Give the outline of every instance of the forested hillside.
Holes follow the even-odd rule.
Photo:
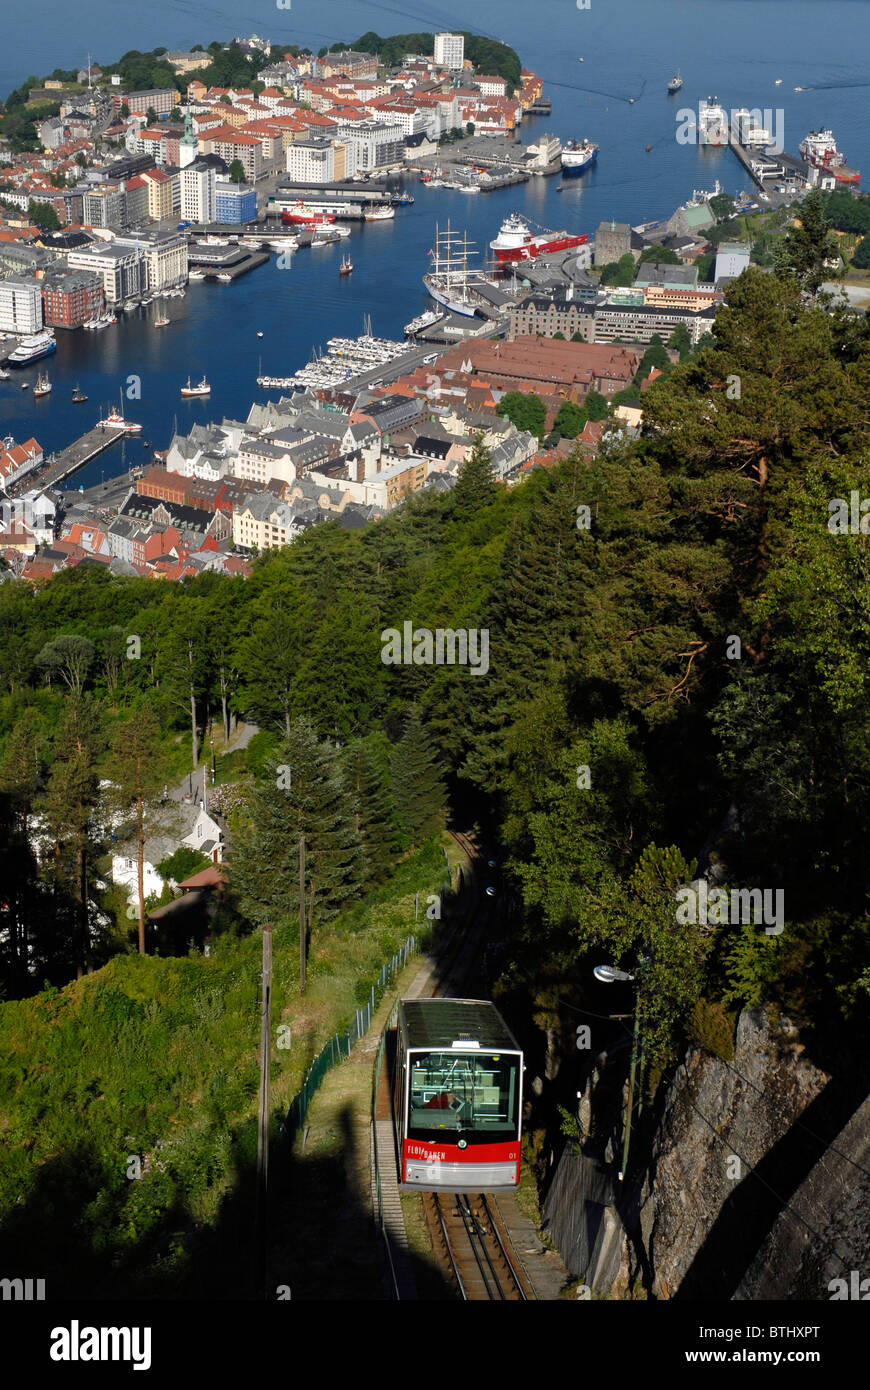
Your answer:
[[[509,491],[493,483],[480,450],[448,496],[415,495],[389,517],[357,534],[321,524],[288,549],[259,559],[248,582],[211,575],[173,586],[73,569],[35,591],[11,579],[0,587],[0,820],[3,830],[0,938],[7,996],[59,984],[135,944],[135,927],[94,928],[101,779],[127,789],[131,805],[130,747],[154,714],[148,763],[157,782],[180,776],[200,760],[209,716],[220,732],[237,713],[274,735],[259,763],[244,773],[228,861],[234,929],[248,932],[267,908],[294,930],[293,887],[264,898],[269,866],[263,824],[274,825],[287,873],[306,811],[274,795],[276,766],[305,765],[335,813],[322,849],[322,923],[380,878],[394,856],[440,823],[443,783],[458,824],[480,823],[500,846],[516,912],[497,964],[504,985],[567,998],[588,977],[588,951],[633,964],[642,957],[651,979],[648,1060],[653,1075],[669,1062],[687,1029],[720,1025],[735,1005],[767,1000],[785,1007],[824,1047],[839,1047],[867,1003],[868,779],[863,758],[869,714],[867,537],[837,522],[852,493],[870,496],[867,449],[870,342],[864,320],[818,298],[820,251],[811,216],[788,237],[777,273],[745,272],[717,318],[713,343],[646,391],[643,438],[610,444],[592,464],[573,458]],[[691,879],[705,846],[703,865],[720,884],[784,892],[784,931],[674,918],[674,890]],[[487,630],[489,667],[383,663],[383,630],[412,627]],[[55,847],[39,864],[30,846],[35,816]],[[427,795],[410,806],[422,767]]]

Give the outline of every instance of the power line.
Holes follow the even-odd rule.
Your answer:
[[[827,1150],[831,1150],[865,1175],[870,1177],[870,1171],[844,1153],[833,1144],[824,1139],[798,1118],[791,1123],[804,1130]],[[738,1068],[724,1058],[719,1058],[748,1085],[760,1095],[764,1094],[763,1090],[741,1073]]]
[[[784,1210],[788,1212],[810,1230],[819,1242],[825,1245],[825,1239],[819,1231],[799,1213],[793,1209],[788,1201],[780,1196],[760,1174],[754,1166],[731,1144],[732,1150],[740,1160],[755,1177],[771,1194]],[[699,1109],[689,1094],[687,1098],[691,1106],[712,1131],[717,1139],[724,1143],[721,1135],[716,1128]],[[845,1262],[841,1256],[835,1255],[842,1268],[846,1268]],[[686,1072],[687,1084],[689,1084],[688,1072],[684,1061],[682,1066]],[[826,1219],[830,1220],[831,1212],[822,1212]]]

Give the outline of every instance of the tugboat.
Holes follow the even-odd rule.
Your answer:
[[[204,374],[200,381],[196,386],[192,386],[190,377],[188,377],[187,385],[181,388],[181,397],[198,397],[210,394],[211,388],[206,379]]]
[[[40,372],[36,385],[33,390],[34,397],[39,397],[47,395],[51,392],[52,388],[50,380]]]
[[[668,82],[667,89],[668,94],[672,94],[680,90],[683,84],[683,80],[678,69],[678,74]]]
[[[83,403],[88,400],[88,396],[80,390],[79,384],[76,384],[71,397],[73,403]]]
[[[353,271],[354,267],[352,262],[349,256],[344,256],[341,261],[339,273],[342,276],[348,275]]]

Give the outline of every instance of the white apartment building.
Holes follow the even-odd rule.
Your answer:
[[[443,32],[435,35],[434,44],[434,61],[439,66],[455,70],[462,69],[464,61],[464,37],[460,34]]]
[[[319,184],[343,180],[352,176],[356,171],[352,151],[347,142],[315,137],[296,141],[288,146],[286,152],[286,170],[295,182]]]
[[[233,510],[233,541],[237,545],[260,550],[286,545],[292,540],[295,533],[293,513],[287,503],[267,493],[249,495],[242,506]]]
[[[95,271],[101,277],[107,306],[141,294],[145,291],[147,280],[146,258],[142,249],[134,245],[106,244],[70,251],[67,258],[70,268]]]
[[[197,161],[181,169],[179,177],[181,190],[181,215],[183,220],[200,223],[214,222],[216,215],[216,170],[212,167],[202,167]]]
[[[145,290],[152,293],[187,281],[187,242],[182,232],[148,228],[137,233],[115,237],[114,246],[138,249],[144,255],[146,272]]]
[[[38,333],[43,325],[43,307],[41,289],[38,280],[23,278],[0,279],[0,330],[23,335]]]
[[[404,160],[405,136],[400,122],[368,122],[355,124],[339,124],[335,132],[351,152],[350,159],[354,172],[363,173],[402,164]]]

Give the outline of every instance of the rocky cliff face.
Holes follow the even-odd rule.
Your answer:
[[[792,1025],[759,1009],[740,1014],[733,1060],[727,1062],[697,1048],[690,1051],[670,1087],[655,1133],[645,1136],[650,1161],[631,1189],[615,1184],[612,1167],[566,1151],[544,1206],[551,1234],[570,1269],[602,1297],[646,1296],[660,1299],[829,1298],[828,1282],[854,1268],[870,1276],[867,1242],[870,1179],[862,1175],[870,1145],[870,1104],[854,1114],[842,1089],[808,1059]],[[832,1168],[833,1146],[843,1154]]]

